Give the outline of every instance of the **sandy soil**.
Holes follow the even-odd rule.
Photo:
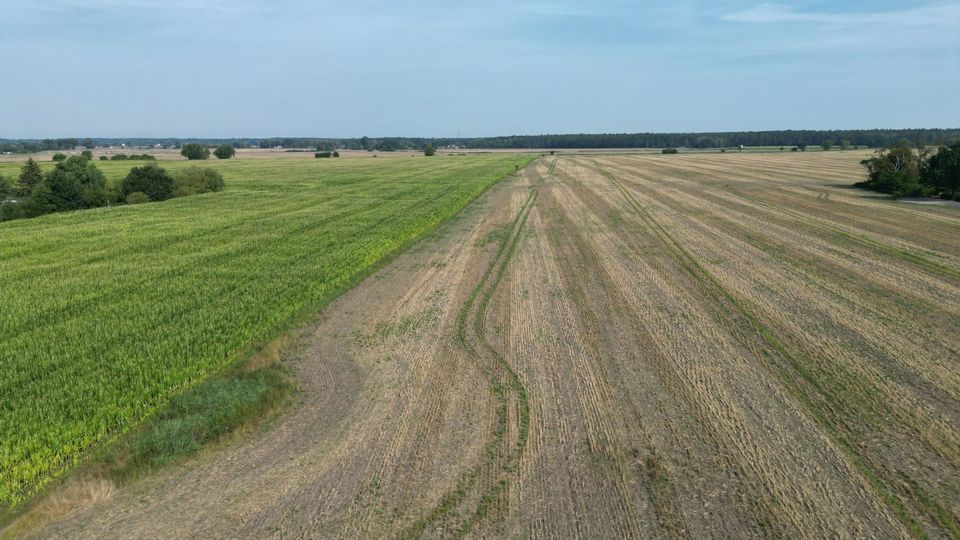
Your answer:
[[[112,496],[32,533],[38,537],[98,538],[475,536],[480,537],[893,537],[957,535],[960,499],[960,215],[954,209],[895,204],[845,187],[859,175],[858,155],[833,153],[815,155],[549,156],[490,191],[453,222],[328,307],[294,363],[302,391],[291,411],[250,439],[112,492]]]

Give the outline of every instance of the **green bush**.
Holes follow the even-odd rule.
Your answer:
[[[153,163],[139,167],[132,168],[122,183],[119,192],[120,198],[127,199],[131,195],[138,192],[145,194],[152,201],[162,201],[170,198],[173,194],[175,186],[173,178],[162,168]]]
[[[85,159],[92,160],[93,158],[93,154],[91,150],[85,150],[81,152],[81,156],[85,158]]]
[[[131,205],[147,203],[151,202],[151,198],[145,193],[140,191],[136,191],[127,195],[125,200],[127,204],[131,204]]]
[[[315,154],[315,158],[331,158],[333,155],[333,153],[329,151],[326,151],[322,152],[316,152]]]
[[[104,155],[101,155],[99,158],[100,161],[108,161],[109,159],[109,157]]]
[[[117,161],[122,160],[126,160],[130,157],[125,154],[116,154],[112,156],[109,159]]]
[[[67,157],[65,154],[58,152],[59,153],[55,153],[52,157],[53,162],[61,162],[67,159]]]
[[[428,157],[435,156],[436,154],[436,150],[432,143],[428,143],[424,148],[423,151],[424,155]]]
[[[218,159],[229,159],[235,156],[235,150],[233,146],[228,144],[222,144],[215,149],[213,153]]]
[[[194,453],[205,444],[215,441],[267,411],[281,401],[290,389],[289,383],[283,373],[276,367],[266,367],[250,373],[244,373],[232,378],[220,378],[209,380],[172,399],[169,406],[160,412],[155,423],[132,442],[127,467],[146,466],[162,466],[180,457]]]
[[[156,161],[156,159],[153,155],[147,154],[131,154],[128,159],[133,160],[139,160]]]
[[[13,202],[8,202],[0,201],[0,222],[5,221],[30,217],[30,215],[27,211],[28,207],[23,201]]]
[[[178,172],[174,175],[174,188],[173,197],[193,195],[208,192],[222,191],[225,186],[224,179],[220,173],[210,168],[191,167]]]
[[[678,154],[678,150],[675,148],[665,148],[661,150],[662,154]]]
[[[189,160],[205,160],[209,158],[210,152],[208,148],[201,144],[197,143],[190,143],[183,145],[180,153]]]

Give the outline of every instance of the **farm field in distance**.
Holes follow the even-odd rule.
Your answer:
[[[960,211],[953,207],[905,204],[849,186],[862,178],[863,152],[547,155],[492,186],[459,214],[326,307],[291,364],[300,390],[295,405],[273,424],[247,438],[117,489],[111,498],[44,525],[40,537],[546,537],[959,537],[960,512]],[[133,422],[173,390],[220,367],[235,353],[412,237],[448,216],[527,158],[506,154],[479,157],[405,158],[294,164],[295,160],[216,163],[227,179],[227,191],[160,204],[68,214],[0,225],[0,259],[0,283],[15,309],[0,314],[1,366],[0,392],[16,399],[1,409],[3,467],[7,498],[41,475],[37,462],[63,466],[87,445]],[[100,391],[125,399],[115,408],[97,396]]]
[[[227,177],[225,192],[188,197],[161,203],[66,213],[0,224],[0,344],[0,509],[10,507],[83,457],[86,450],[126,431],[175,392],[224,367],[303,313],[322,304],[384,258],[459,211],[471,199],[530,158],[515,154],[438,160],[410,159],[210,162]],[[97,162],[110,182],[119,182],[137,162]],[[21,163],[0,165],[3,176],[14,177]],[[195,166],[195,162],[163,163],[168,168]]]

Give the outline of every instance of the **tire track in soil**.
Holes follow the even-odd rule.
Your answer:
[[[476,286],[467,298],[457,316],[455,335],[456,341],[484,374],[496,399],[496,422],[484,454],[484,460],[462,477],[455,490],[446,494],[435,508],[399,536],[406,538],[429,536],[432,530],[452,531],[454,536],[466,535],[492,511],[506,513],[505,496],[511,477],[515,476],[518,461],[526,445],[529,432],[530,412],[527,389],[502,353],[486,337],[485,318],[492,297],[502,281],[506,270],[517,250],[531,209],[536,201],[543,178],[539,176],[510,226],[510,234],[501,242],[496,254]],[[508,423],[514,416],[519,424],[512,431]],[[555,159],[546,173],[552,175]]]

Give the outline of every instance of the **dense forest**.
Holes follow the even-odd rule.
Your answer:
[[[139,147],[155,147],[179,148],[190,143],[199,143],[210,147],[226,144],[239,148],[255,148],[313,149],[328,151],[343,149],[387,151],[419,150],[430,144],[436,148],[455,147],[470,149],[506,149],[529,148],[560,149],[573,148],[712,148],[751,146],[793,147],[799,145],[821,145],[827,142],[836,146],[849,145],[863,147],[880,148],[905,140],[919,146],[937,146],[960,138],[960,129],[874,129],[870,130],[789,130],[740,132],[678,133],[584,134],[531,135],[472,138],[413,138],[409,137],[313,138],[280,137],[268,138],[198,139],[158,138],[85,138],[0,140],[0,152],[25,153],[53,150],[65,150],[81,147],[88,148],[125,145]]]

